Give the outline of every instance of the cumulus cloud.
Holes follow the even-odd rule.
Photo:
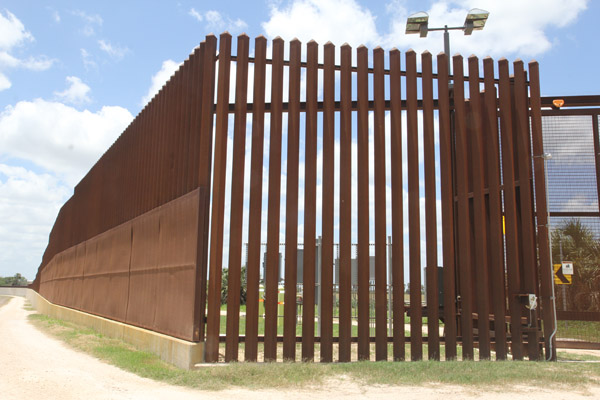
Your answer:
[[[179,67],[180,64],[170,59],[163,62],[161,68],[151,79],[151,85],[146,95],[142,98],[141,103],[142,106],[148,103],[159,91],[162,87],[167,81],[175,72]]]
[[[25,42],[34,40],[34,39],[30,32],[26,30],[23,24],[15,15],[8,11],[5,11],[6,15],[0,11],[0,51],[7,51],[12,49],[13,47],[21,45]]]
[[[88,95],[91,90],[89,86],[82,82],[80,78],[74,76],[70,76],[65,79],[69,85],[64,91],[60,92],[55,92],[56,97],[64,102],[76,105],[81,105],[92,101]]]
[[[569,2],[558,0],[533,0],[529,1],[509,0],[500,2],[489,0],[461,0],[457,1],[435,1],[427,11],[429,15],[429,23],[431,27],[462,26],[469,9],[480,8],[489,11],[490,15],[485,27],[482,31],[474,32],[472,37],[468,37],[459,32],[451,32],[451,53],[458,52],[466,56],[473,54],[481,56],[501,56],[514,55],[526,57],[532,57],[548,51],[556,39],[548,36],[547,29],[551,27],[563,27],[575,21],[578,16],[587,6],[588,0],[576,0]],[[382,44],[388,47],[397,47],[401,49],[412,48],[419,52],[428,49],[434,53],[444,50],[441,34],[430,33],[427,38],[421,38],[417,35],[404,35],[406,16],[420,10],[407,10],[400,1],[396,1],[387,8],[394,17],[392,25],[388,33],[382,36]]]
[[[228,17],[215,10],[210,10],[204,13],[200,12],[193,8],[187,13],[199,22],[206,22],[207,28],[218,33],[226,30],[233,34],[241,33],[241,32],[248,27],[246,22],[239,18],[235,19],[235,20]]]
[[[0,276],[9,276],[19,272],[33,280],[48,240],[48,236],[59,209],[72,193],[74,186],[133,119],[129,111],[121,107],[103,107],[96,112],[85,110],[81,111],[59,102],[37,99],[33,101],[22,101],[13,106],[7,106],[0,114],[0,221],[0,246],[3,250],[0,255]],[[85,99],[90,89],[76,77],[67,77],[68,87],[62,94],[65,99]]]
[[[54,176],[47,173],[37,173],[22,167],[0,163],[0,221],[0,246],[3,250],[0,254],[0,276],[11,276],[18,272],[22,274],[29,279],[33,279],[48,241],[48,233],[62,204],[66,201],[70,193],[70,188]]]
[[[268,38],[280,36],[286,40],[297,38],[304,42],[313,39],[322,45],[329,41],[337,45],[341,45],[346,42],[353,46],[375,44],[379,41],[379,37],[376,27],[376,18],[368,9],[361,6],[354,0],[296,0],[287,6],[279,8],[277,5],[273,5],[270,12],[270,19],[261,25]]]
[[[0,116],[0,155],[12,159],[24,160],[54,174],[71,186],[76,184],[103,153],[134,118],[128,110],[117,106],[105,106],[96,112],[85,110],[81,111],[61,103],[37,99],[33,101],[22,101],[13,106],[6,107]]]
[[[112,58],[117,61],[121,60],[129,51],[128,47],[123,47],[118,45],[114,45],[104,40],[99,40],[98,43],[101,50],[107,54]]]
[[[581,12],[586,9],[589,0],[576,0],[569,2],[558,0],[533,0],[529,1],[509,0],[500,2],[492,0],[436,0],[425,10],[429,15],[429,23],[431,27],[462,26],[469,9],[481,8],[491,12],[485,29],[474,33],[472,37],[466,37],[460,32],[451,32],[451,53],[459,52],[467,56],[471,54],[499,56],[513,55],[531,57],[548,51],[556,39],[548,35],[547,30],[551,27],[563,27],[574,22]],[[403,51],[412,48],[419,52],[428,50],[435,54],[443,50],[443,41],[440,33],[430,33],[427,38],[405,34],[406,19],[411,14],[422,10],[406,8],[406,2],[399,0],[393,0],[386,6],[386,12],[392,16],[390,26],[376,26],[376,17],[367,7],[363,7],[354,0],[295,0],[284,5],[276,1],[272,6],[268,20],[261,25],[268,38],[280,36],[287,40],[297,38],[304,42],[313,39],[322,44],[331,41],[338,46],[346,42],[355,47],[361,44],[369,46],[381,45],[385,48],[397,47]]]
[[[13,14],[5,10],[6,15],[0,11],[0,91],[8,89],[12,86],[10,80],[6,75],[5,70],[11,68],[23,68],[35,71],[42,71],[51,67],[54,61],[44,56],[38,57],[29,57],[25,59],[18,58],[11,54],[15,48],[23,45],[34,40],[34,38],[30,32],[26,30],[22,22]]]

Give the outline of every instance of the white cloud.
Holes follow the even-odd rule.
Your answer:
[[[59,209],[72,193],[73,187],[91,167],[105,150],[120,134],[134,117],[126,109],[119,107],[104,107],[96,112],[80,111],[61,103],[37,99],[31,102],[23,101],[5,108],[0,114],[0,191],[0,258],[0,276],[10,276],[19,271],[30,279],[34,278],[47,242],[49,233]],[[68,77],[72,88],[85,86],[78,78]]]
[[[22,101],[13,106],[7,106],[0,116],[0,155],[14,159],[25,160],[46,170],[59,177],[70,185],[76,184],[100,156],[114,141],[131,121],[133,117],[128,110],[117,106],[105,106],[95,113],[87,110],[80,111],[61,103],[37,99],[33,101]]]
[[[10,81],[4,74],[0,73],[0,91],[2,91],[10,88],[12,85]]]
[[[91,90],[89,86],[82,82],[80,78],[74,76],[70,76],[65,79],[70,86],[62,92],[54,92],[58,99],[65,102],[76,105],[81,105],[92,101],[88,95]]]
[[[84,26],[81,31],[82,34],[86,36],[91,36],[95,35],[95,27],[101,27],[103,23],[103,20],[101,16],[97,14],[91,14],[93,15],[88,14],[80,10],[72,12],[72,14],[81,18],[84,22]]]
[[[275,5],[271,7],[270,19],[262,24],[263,29],[269,38],[280,36],[286,40],[297,38],[304,42],[314,39],[320,44],[325,44],[328,40],[339,46],[346,42],[353,46],[373,44],[378,44],[379,37],[376,27],[376,18],[368,9],[361,7],[355,0],[297,0],[285,7],[279,8]]]
[[[118,45],[114,45],[104,40],[98,40],[99,48],[106,53],[112,58],[118,61],[122,59],[130,50],[126,47],[122,47]]]
[[[209,10],[203,14],[193,8],[187,13],[201,23],[205,21],[208,29],[216,31],[217,33],[226,30],[233,34],[239,33],[248,27],[246,22],[239,18],[233,20],[227,16],[222,15],[221,13],[215,10]]]
[[[558,0],[533,0],[529,1],[509,0],[500,2],[489,0],[461,0],[457,1],[437,1],[426,11],[429,15],[429,23],[430,27],[462,26],[469,9],[480,8],[490,12],[489,18],[483,31],[475,31],[471,37],[465,36],[460,32],[451,32],[451,53],[460,53],[466,56],[473,54],[483,57],[488,55],[497,56],[517,55],[531,57],[548,51],[556,39],[548,36],[546,30],[550,27],[563,27],[575,21],[577,17],[587,6],[588,0],[576,0],[569,2]],[[388,9],[393,16],[389,33],[382,38],[382,44],[388,47],[397,47],[401,49],[414,48],[418,53],[428,49],[435,54],[444,49],[441,33],[430,33],[427,38],[421,38],[417,35],[405,35],[406,16],[420,10],[408,10],[399,2],[394,2]]]
[[[204,21],[203,20],[203,16],[193,8],[188,12],[188,14],[196,19],[200,22]]]
[[[206,11],[205,17],[209,25],[216,26],[222,26],[224,23],[223,19],[221,15],[218,11],[212,10],[207,12]]]
[[[578,16],[587,6],[589,0],[576,0],[569,2],[558,0],[509,0],[500,2],[492,0],[436,0],[426,11],[429,15],[430,27],[462,26],[469,9],[480,8],[490,11],[490,15],[484,30],[475,32],[471,37],[465,36],[460,32],[451,32],[451,53],[459,52],[466,56],[470,54],[500,56],[514,55],[531,57],[548,51],[557,38],[549,37],[547,31],[551,27],[563,27],[574,22]],[[392,0],[385,9],[391,16],[391,24],[386,27],[376,24],[377,17],[367,8],[363,7],[354,0],[295,0],[284,5],[278,2],[272,5],[269,19],[261,25],[268,38],[279,36],[288,41],[296,37],[305,43],[312,38],[322,45],[329,41],[339,46],[346,42],[355,47],[362,44],[372,47],[378,45],[388,48],[397,47],[403,51],[412,48],[419,53],[427,49],[435,54],[443,50],[442,33],[432,31],[427,38],[405,34],[405,25],[408,15],[421,10],[408,10],[405,1]]]
[[[50,174],[33,172],[24,168],[0,163],[0,219],[2,223],[0,229],[0,276],[11,276],[18,272],[30,279],[34,278],[48,240],[48,234],[59,210],[70,194],[70,188]]]
[[[179,67],[180,64],[174,61],[169,59],[164,61],[160,69],[151,79],[152,83],[146,95],[142,98],[141,103],[142,106],[148,103],[159,91],[162,87],[167,81],[175,72]]]
[[[23,68],[35,71],[42,71],[51,67],[55,61],[44,56],[38,58],[30,57],[26,59],[19,59],[10,53],[16,48],[34,40],[32,34],[26,30],[22,22],[13,14],[6,10],[6,16],[0,11],[0,91],[10,88],[12,85],[9,79],[3,72],[8,68]]]
[[[52,14],[52,16],[54,20],[56,23],[60,23],[61,22],[61,18],[59,13],[56,11],[55,10]]]
[[[0,11],[0,51],[10,51],[13,47],[21,45],[27,41],[33,41],[34,39],[30,32],[26,31],[22,22],[13,14],[6,10],[6,16]]]
[[[97,68],[97,64],[93,59],[92,55],[85,49],[81,47],[80,51],[83,64],[86,70],[94,69]]]

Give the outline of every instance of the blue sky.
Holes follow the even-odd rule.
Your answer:
[[[427,39],[404,35],[405,17],[419,10],[430,13],[430,26],[462,25],[467,10],[477,7],[491,11],[486,29],[467,38],[457,31],[451,34],[451,52],[510,59],[539,60],[541,67],[542,95],[574,95],[599,94],[596,66],[598,62],[597,25],[600,9],[599,3],[583,0],[516,0],[404,1],[306,0],[250,2],[225,0],[220,2],[182,1],[98,1],[94,2],[6,0],[0,6],[0,277],[20,272],[30,279],[34,277],[58,209],[70,197],[74,186],[206,34],[227,31],[235,35],[245,32],[252,38],[261,34],[271,39],[278,35],[287,40],[297,37],[305,43],[312,38],[321,44],[329,40],[338,45],[348,42],[354,47],[363,44],[372,47],[424,50],[437,54],[443,49],[441,33],[431,33]]]

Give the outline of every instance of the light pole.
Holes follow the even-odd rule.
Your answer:
[[[463,30],[465,35],[471,35],[474,30],[483,30],[489,14],[487,11],[475,8],[470,10],[467,15],[463,26],[455,27],[449,27],[446,25],[441,28],[428,28],[428,14],[424,12],[418,12],[408,17],[405,34],[415,34],[419,33],[421,37],[426,37],[429,31],[444,31],[444,51],[448,58],[449,70],[449,74],[451,71],[449,33],[450,30]]]

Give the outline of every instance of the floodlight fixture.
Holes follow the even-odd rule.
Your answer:
[[[419,33],[421,37],[426,37],[428,32],[428,19],[429,17],[427,13],[423,12],[418,12],[408,17],[405,34],[414,34]]]
[[[473,30],[482,30],[484,27],[486,22],[489,15],[489,12],[479,9],[475,8],[470,10],[465,20],[464,27],[464,35],[471,35]]]
[[[489,12],[481,9],[474,8],[469,11],[467,15],[463,26],[449,27],[446,24],[444,27],[436,28],[429,28],[428,23],[429,15],[425,12],[420,12],[410,15],[407,20],[406,29],[405,34],[414,34],[419,33],[421,37],[426,37],[429,31],[444,31],[444,52],[448,57],[449,71],[451,73],[449,33],[450,30],[462,30],[465,35],[471,35],[474,30],[482,30],[484,27],[489,15]]]

